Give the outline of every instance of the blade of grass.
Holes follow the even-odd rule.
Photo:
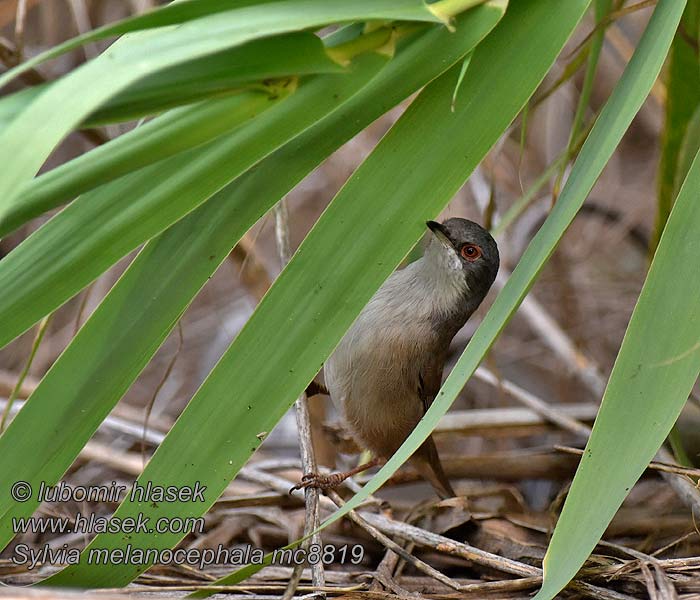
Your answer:
[[[607,386],[601,407],[544,560],[544,583],[537,600],[552,599],[577,572],[596,545],[629,491],[651,461],[676,421],[700,372],[700,282],[698,263],[700,242],[700,153],[698,153],[673,208],[627,330]]]
[[[202,514],[260,442],[256,434],[272,426],[314,375],[363,305],[424,231],[424,220],[441,209],[521,108],[543,77],[587,6],[587,1],[563,3],[542,0],[513,6],[493,33],[476,49],[453,113],[449,107],[460,70],[458,65],[426,88],[338,195],[207,380],[199,390],[147,466],[139,481],[160,484],[176,481],[183,486],[196,480],[208,487],[204,505],[193,506],[180,503],[155,507],[125,501],[116,512],[119,517],[142,512],[150,517]],[[90,552],[97,547],[108,550],[124,547],[119,536],[103,535],[93,540],[80,565],[71,566],[48,582],[63,585],[114,585],[117,570],[133,577],[133,569],[88,564]],[[132,547],[175,544],[180,535],[163,535],[155,539],[133,535],[129,541]],[[518,74],[514,79],[503,78],[504,72]],[[193,439],[192,430],[201,433]]]
[[[326,157],[374,120],[455,63],[493,27],[500,15],[485,7],[459,17],[455,34],[439,26],[399,41],[396,55],[382,72],[340,107],[283,147],[145,247],[38,386],[4,436],[0,436],[0,482],[21,478],[36,486],[40,481],[57,482],[103,419],[147,363],[199,289],[208,279],[246,229]],[[0,537],[3,547],[11,537],[10,518],[29,516],[36,506],[35,499],[19,505],[0,495]],[[66,424],[62,427],[53,427],[55,422]],[[104,383],[96,388],[95,379]]]
[[[604,40],[608,16],[612,7],[612,0],[595,0],[595,9],[596,29],[591,38],[588,55],[586,69],[580,95],[570,133],[567,151],[571,152],[575,146],[584,123],[586,110],[589,104],[599,60]]]
[[[524,106],[551,64],[587,7],[587,2],[565,7],[557,3],[543,1],[530,3],[527,8],[517,4],[512,5],[497,28],[474,52],[463,88],[465,96],[458,97],[457,111],[458,119],[475,119],[467,124],[469,133],[487,147],[478,149],[484,153],[501,135],[495,133],[502,127],[504,131],[520,109]],[[445,394],[451,394],[450,403],[457,395],[490,346],[491,340],[475,361],[472,369],[461,382],[455,382],[456,369],[447,381],[452,380],[452,389],[443,387],[442,395],[435,400],[442,403],[442,411],[426,426],[422,423],[435,412],[432,408],[399,452],[391,460],[392,466],[383,469],[357,494],[351,499],[350,504],[334,514],[321,525],[321,530],[343,516],[349,510],[358,506],[365,498],[378,489],[415,450],[430,433],[449,406]],[[214,585],[233,585],[246,579],[270,563],[272,555],[268,555],[264,564],[249,564],[216,581]],[[422,93],[411,109],[423,98],[428,106],[440,101],[430,95],[440,82],[435,82]],[[479,107],[490,107],[488,115],[501,114],[505,121],[496,126],[488,122],[487,113],[479,114]],[[320,226],[320,221],[305,241],[291,264],[298,264],[302,249],[312,242],[312,236]],[[515,72],[524,75],[519,86],[514,86],[504,74]],[[462,167],[467,173],[476,166],[481,157],[468,155],[469,166]],[[461,115],[460,100],[473,109],[468,118]],[[532,39],[533,24],[527,21],[528,16],[536,20],[538,33],[542,38]],[[408,115],[405,114],[382,142],[387,144],[390,136]],[[269,298],[286,275],[285,270],[268,294]],[[191,595],[200,599],[211,595],[204,590]],[[453,90],[460,74],[453,68]],[[445,104],[450,88],[448,83],[443,90]],[[523,48],[538,49],[530,54],[523,53]],[[330,218],[330,210],[338,205],[334,202],[324,216]],[[501,327],[491,333],[494,340]],[[373,256],[365,264],[371,264],[377,258]],[[507,86],[509,92],[499,89],[500,85]],[[410,129],[415,124],[408,122],[405,128]],[[432,116],[431,123],[438,121],[437,116]],[[347,234],[341,234],[338,239],[345,239]],[[548,46],[545,40],[552,42],[554,46]],[[522,15],[521,10],[532,11]],[[303,271],[295,276],[303,277]],[[435,208],[432,216],[440,210]],[[295,546],[299,540],[289,546]]]
[[[167,109],[240,89],[245,85],[285,77],[337,72],[342,71],[342,67],[327,54],[321,38],[310,32],[300,32],[261,39],[209,56],[184,63],[139,80],[102,106],[87,118],[84,126],[94,126],[117,121],[129,121]]]
[[[4,431],[7,421],[12,409],[12,406],[17,397],[28,374],[37,352],[45,334],[51,319],[51,314],[43,319],[39,324],[34,338],[29,356],[8,398],[0,420],[0,434]]]

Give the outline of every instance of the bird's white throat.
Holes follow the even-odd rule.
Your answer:
[[[422,280],[433,289],[433,294],[437,294],[444,303],[448,304],[460,302],[463,294],[468,291],[468,285],[462,269],[462,263],[454,248],[446,245],[436,238],[433,238],[428,245],[419,266]]]

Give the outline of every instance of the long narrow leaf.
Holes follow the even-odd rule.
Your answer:
[[[544,560],[544,584],[536,599],[545,600],[553,598],[576,573],[595,546],[629,491],[653,458],[677,419],[700,372],[700,263],[700,153],[698,153],[673,208],[630,322],[607,386],[601,407]]]
[[[28,182],[15,203],[0,222],[0,238],[42,212],[56,207],[86,191],[143,167],[213,139],[232,129],[240,120],[241,105],[245,106],[240,98],[223,98],[172,111],[124,134]],[[327,73],[343,71],[339,65],[330,59],[320,38],[310,33],[296,33],[253,42],[227,52],[224,62],[226,69],[222,75],[228,81],[254,78],[260,80],[285,73],[297,76],[309,73]],[[178,91],[184,85],[196,85],[203,78],[211,78],[221,66],[215,59],[213,64],[207,63],[194,70],[185,65],[158,84],[167,88],[172,84]],[[285,96],[296,84],[290,80],[273,81],[256,85],[272,97]],[[139,97],[144,90],[150,98],[155,82],[137,81],[136,90],[126,90],[127,100],[119,96],[114,101],[127,102],[130,92]],[[353,32],[345,28],[325,38],[324,43],[332,44],[339,39],[346,41],[352,38]],[[209,90],[211,83],[200,86]],[[250,106],[251,117],[256,113]],[[4,101],[0,99],[0,112]]]
[[[424,91],[385,138],[380,145],[341,192],[360,198],[363,193],[356,188],[371,178],[363,170],[374,156],[385,146],[389,155],[393,149],[392,136],[396,136],[395,144],[403,146],[406,142],[403,138],[427,118],[433,128],[445,127],[452,132],[443,136],[477,142],[464,154],[453,148],[450,156],[465,154],[465,164],[461,165],[464,177],[473,169],[492,144],[530,97],[585,11],[588,2],[562,4],[549,1],[512,4],[497,29],[475,50],[455,105],[457,124],[450,121],[441,110],[429,115],[431,107],[449,105],[455,85],[459,78],[459,68],[452,68],[452,82],[445,76]],[[427,416],[397,454],[349,503],[354,508],[367,496],[375,491],[409,457],[432,430],[436,423],[425,424]],[[324,215],[266,297],[270,298],[292,268],[297,267],[294,277],[303,280],[314,254],[314,234],[319,234],[322,221],[351,220],[338,204],[339,196]],[[406,231],[404,235],[413,241],[417,240],[424,219],[433,216],[442,208],[438,201],[434,206],[431,201],[435,192],[431,191],[415,203],[424,205],[425,212],[414,223],[415,233]],[[216,585],[233,585],[247,578],[260,569],[261,565],[249,565],[217,581]],[[444,171],[438,170],[433,162],[421,162],[421,166],[435,175],[434,182],[442,182]],[[508,87],[508,78],[503,75],[510,72],[514,65],[521,76],[518,87]],[[397,216],[392,219],[379,216],[385,230],[396,225]],[[375,247],[369,251],[365,265],[373,264],[379,257],[371,254],[382,252]],[[345,507],[323,523],[323,528],[347,513]],[[398,219],[413,220],[414,214],[404,206]],[[419,130],[418,135],[434,153],[438,148],[429,146],[430,137],[424,138],[425,132]],[[444,405],[439,418],[449,406],[442,395],[435,401]],[[464,383],[452,386],[455,398]],[[408,164],[410,172],[420,171],[416,165]],[[338,239],[353,238],[351,234],[338,235]],[[425,158],[413,147],[412,152],[420,155],[417,160]],[[539,36],[533,38],[532,33],[536,28]],[[436,160],[448,161],[441,154]],[[400,171],[400,178],[410,176]],[[205,597],[205,591],[194,596]],[[383,195],[392,195],[383,188]],[[344,294],[351,295],[350,290],[343,290]],[[411,193],[400,188],[399,193]],[[397,185],[393,180],[386,185]],[[301,252],[309,247],[308,254]],[[405,448],[412,441],[414,446]]]
[[[310,32],[300,32],[261,39],[209,56],[184,63],[139,80],[87,117],[85,126],[91,126],[118,121],[126,121],[163,111],[165,109],[228,93],[249,84],[284,77],[336,72],[342,71],[342,67],[327,55],[322,39]]]

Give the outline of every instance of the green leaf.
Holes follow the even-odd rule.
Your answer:
[[[180,154],[135,172],[80,197],[23,242],[0,262],[0,348],[30,327],[40,318],[58,307],[125,255],[181,218],[242,173],[354,94],[386,64],[388,57],[374,53],[357,57],[349,74],[315,75],[302,82],[296,92],[283,100],[271,101],[265,93],[249,92],[241,95],[241,118],[251,117],[248,103],[273,106],[243,126],[203,146]]]
[[[28,182],[16,203],[10,207],[4,219],[0,219],[0,238],[43,212],[56,207],[93,188],[133,171],[211,140],[231,130],[241,120],[241,98],[223,98],[172,111],[124,134]],[[335,72],[343,70],[328,58],[323,43],[313,34],[299,33],[253,42],[231,52],[229,57],[239,68],[241,75],[271,76],[270,67],[265,67],[272,57],[273,50],[284,69],[317,72]],[[281,80],[256,85],[273,98],[285,95],[296,86],[295,80]],[[351,28],[345,28],[324,39],[329,44],[352,35]],[[201,73],[188,71],[185,64],[182,68],[188,77],[210,76],[215,68],[205,68]],[[183,74],[176,80],[183,86],[187,80]],[[261,53],[257,55],[251,52],[251,45]],[[243,60],[248,61],[248,66],[240,68]],[[285,58],[292,53],[297,53],[293,59]]]
[[[584,122],[595,80],[595,76],[605,36],[606,27],[604,21],[612,10],[612,0],[596,0],[595,4],[596,30],[591,39],[584,78],[580,95],[569,136],[568,153],[572,152],[577,141]]]
[[[180,1],[176,0],[168,5],[104,26],[63,42],[27,60],[3,74],[0,78],[0,88],[4,87],[8,81],[48,60],[55,58],[85,44],[107,38],[140,31],[180,24],[190,20],[229,10],[234,5],[238,8],[259,4],[268,3],[272,0],[194,0]]]
[[[694,228],[695,240],[700,239],[700,211],[683,207],[674,213],[673,228],[663,238],[629,327],[605,393],[601,409],[545,559],[545,576],[542,589],[536,598],[540,600],[553,598],[576,573],[597,542],[631,487],[646,467],[673,424],[697,375],[698,356],[691,353],[668,364],[660,364],[674,356],[674,345],[684,353],[699,339],[700,319],[696,301],[700,277],[697,267],[697,247],[687,228]],[[557,207],[564,203],[568,188],[573,196],[590,191],[573,174],[596,162],[596,143],[603,142],[605,137],[619,137],[631,118],[630,111],[638,109],[660,70],[685,4],[674,0],[662,0],[657,6],[632,59],[584,146]],[[697,195],[700,184],[700,162],[696,158],[694,175],[690,176],[682,194]],[[610,113],[625,115],[624,122],[615,123]],[[689,369],[693,369],[692,381],[687,384]],[[685,326],[680,329],[674,325],[680,322]],[[625,435],[635,430],[636,436]],[[683,204],[693,204],[687,198]]]
[[[433,28],[405,46],[378,77],[340,109],[269,158],[235,184],[227,195],[216,201],[236,208],[224,213],[229,226],[233,227],[234,219],[245,219],[247,213],[236,215],[236,210],[251,203],[251,198],[258,198],[268,209],[323,158],[380,115],[462,57],[490,30],[502,15],[504,5],[499,2],[480,7],[458,19],[456,33],[449,33],[441,28]],[[247,445],[239,450],[241,454],[237,457],[231,443],[210,445],[202,435],[203,445],[188,439],[179,456],[191,455],[194,462],[202,450],[208,449],[215,454],[203,460],[199,476],[206,485],[212,479],[216,486],[226,486],[224,479],[234,460],[239,464],[249,456],[250,449]],[[96,565],[82,565],[79,569],[67,570],[48,581],[51,585],[112,585],[128,581],[135,576],[135,567],[126,565],[112,565],[109,569]],[[166,547],[175,543],[180,536],[131,537],[131,546],[156,544]],[[183,241],[188,234],[184,224],[208,208],[208,204],[176,226]],[[238,443],[241,439],[235,431],[227,435],[221,427],[217,427],[216,438],[223,434]],[[171,507],[168,511],[193,510],[203,512],[203,507]],[[41,402],[45,409],[52,400],[48,388]],[[164,325],[158,314],[158,304],[153,304],[151,316]],[[131,312],[131,307],[109,301],[112,307]],[[0,449],[15,452],[13,444],[4,445],[0,437]],[[266,413],[265,402],[257,402],[256,410]],[[78,413],[75,407],[72,415],[83,420],[90,417]],[[63,368],[66,378],[70,372],[67,363]],[[234,225],[241,228],[249,226],[248,222]],[[21,432],[18,428],[15,440],[19,442]],[[20,506],[13,506],[12,510],[25,510]],[[7,473],[0,477],[18,477]],[[186,475],[191,477],[192,471],[187,468]],[[166,310],[172,316],[172,307]],[[103,539],[95,542],[101,546]],[[147,564],[137,570],[145,570]],[[118,360],[118,351],[113,358]]]
[[[453,114],[449,105],[459,73],[458,66],[426,88],[334,200],[243,330],[188,406],[143,473],[141,482],[186,484],[198,480],[207,485],[206,506],[211,504],[259,441],[255,434],[271,427],[315,373],[369,297],[424,232],[424,220],[439,211],[513,119],[546,72],[586,8],[587,2],[565,3],[542,0],[513,6],[497,29],[476,50]],[[114,571],[81,564],[67,569],[50,583],[92,585],[104,583]],[[119,517],[143,511],[154,519],[165,514],[166,508],[125,503],[116,511]],[[93,541],[91,548],[119,548],[124,544],[117,536],[101,536]],[[206,508],[176,504],[167,506],[168,515],[199,513]],[[159,536],[155,544],[173,544],[180,536]],[[131,538],[130,543],[152,546],[155,540]],[[503,72],[516,73],[515,81],[504,78]],[[340,239],[353,239],[353,245],[336,243]],[[191,431],[200,432],[194,440]]]
[[[630,322],[605,392],[601,407],[544,560],[544,583],[538,599],[552,599],[575,574],[593,549],[631,488],[645,470],[677,419],[700,372],[700,271],[698,260],[700,248],[700,154],[698,152],[673,208]]]
[[[107,102],[87,118],[85,126],[93,126],[111,122],[132,120],[170,108],[239,90],[248,84],[284,77],[337,72],[342,72],[342,67],[328,56],[321,38],[310,32],[301,32],[252,41],[244,45],[178,65],[141,79]]]
[[[364,19],[409,19],[434,22],[439,20],[421,0],[356,0],[352,2],[328,2],[324,0],[280,0],[229,10],[186,22],[177,27],[138,33],[121,39],[95,59],[78,67],[49,87],[0,133],[0,164],[7,166],[0,180],[0,220],[16,200],[23,185],[34,176],[51,152],[67,134],[75,128],[89,115],[119,93],[143,78],[187,62],[214,54],[258,38],[322,26],[326,24]],[[56,105],[61,106],[61,119],[55,118]],[[0,78],[1,86],[12,71]]]
[[[51,84],[44,84],[27,88],[9,95],[0,98],[0,130],[6,128],[9,123],[31,102]]]

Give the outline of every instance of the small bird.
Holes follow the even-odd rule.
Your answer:
[[[306,474],[297,488],[308,487],[328,488],[337,486],[345,479],[391,457],[417,425],[433,401],[441,385],[442,373],[451,340],[483,301],[496,277],[499,266],[499,254],[496,242],[486,230],[474,222],[461,218],[451,218],[441,223],[430,221],[426,223],[432,234],[423,257],[391,275],[369,301],[324,366],[325,383],[330,396],[345,418],[349,431],[359,444],[372,452],[375,459],[350,471],[328,475]],[[410,462],[433,487],[441,498],[452,498],[455,494],[444,472],[431,435],[411,457]]]

